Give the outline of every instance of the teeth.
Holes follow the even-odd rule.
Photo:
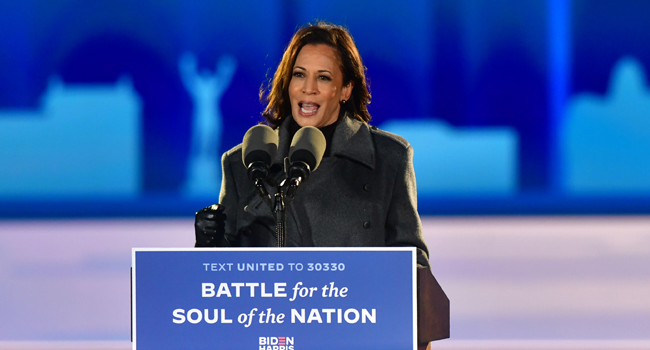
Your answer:
[[[305,103],[300,106],[303,113],[312,113],[316,111],[319,107],[320,106],[313,104]]]

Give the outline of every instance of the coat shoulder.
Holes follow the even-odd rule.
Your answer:
[[[400,136],[390,132],[380,129],[375,126],[371,126],[369,129],[374,139],[376,144],[379,146],[378,149],[387,148],[392,150],[395,152],[400,151],[405,152],[411,147],[408,141],[404,138]]]
[[[227,159],[230,161],[239,160],[241,163],[242,155],[242,144],[238,144],[229,150],[224,153],[222,157],[224,160]]]

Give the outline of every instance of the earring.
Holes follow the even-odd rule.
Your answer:
[[[344,104],[346,103],[346,100],[343,100],[341,101],[343,105]]]

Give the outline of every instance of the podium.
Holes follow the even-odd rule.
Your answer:
[[[417,267],[417,300],[418,310],[417,314],[418,340],[418,350],[430,349],[430,341],[445,339],[450,337],[450,304],[448,298],[428,267]]]
[[[393,248],[285,248],[133,249],[132,292],[132,333],[133,349],[258,349],[263,350],[374,349],[379,348],[402,349],[424,349],[431,340],[449,337],[449,301],[427,268],[416,269],[415,247]]]

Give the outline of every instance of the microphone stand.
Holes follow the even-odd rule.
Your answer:
[[[285,210],[284,195],[282,190],[282,186],[285,181],[281,181],[283,182],[277,186],[277,190],[274,199],[273,212],[274,210],[274,216],[276,223],[276,233],[277,247],[279,248],[286,247],[286,215]]]
[[[255,186],[259,195],[261,196],[263,200],[272,211],[274,215],[274,219],[276,223],[276,247],[281,248],[286,246],[286,216],[285,193],[284,187],[287,182],[286,171],[289,165],[289,159],[285,158],[284,164],[285,162],[284,170],[285,177],[279,184],[273,179],[267,176],[265,179],[259,178],[255,181]],[[271,203],[271,199],[269,194],[264,187],[264,182],[265,180],[276,187],[273,203]],[[297,189],[297,184],[292,183],[287,189],[289,198],[292,199]]]

